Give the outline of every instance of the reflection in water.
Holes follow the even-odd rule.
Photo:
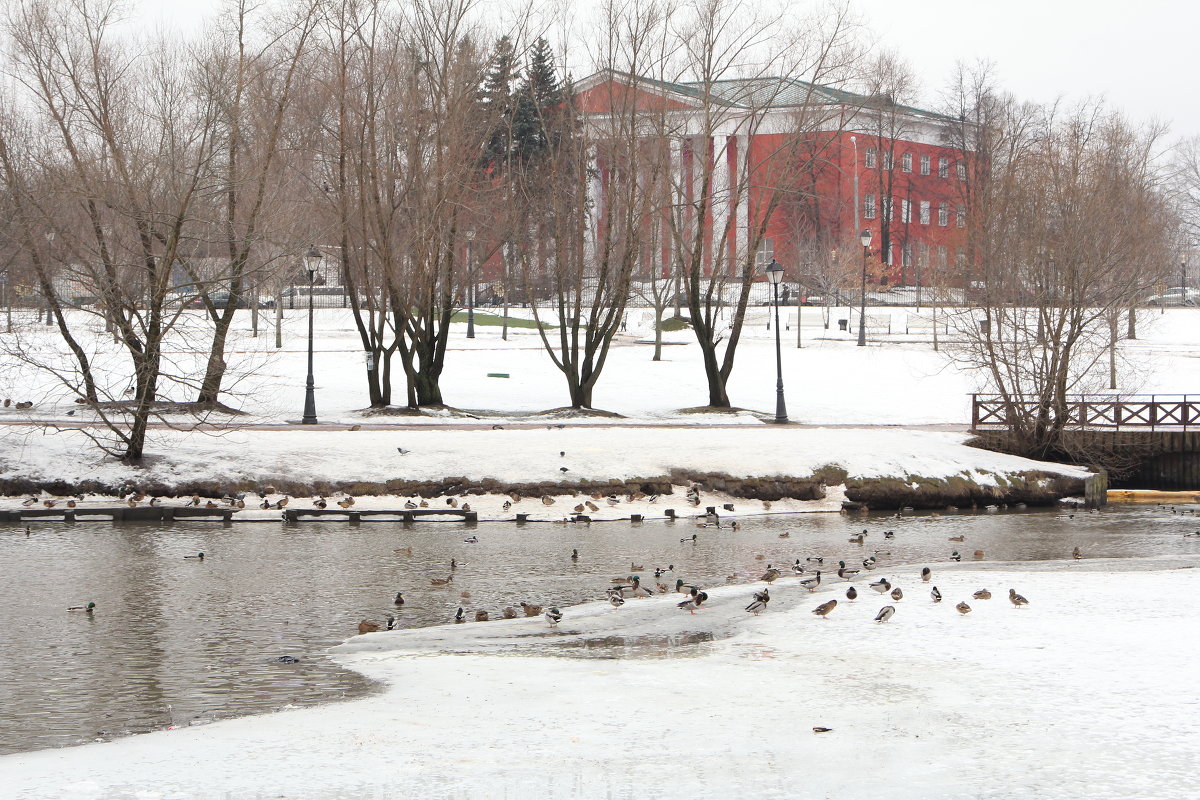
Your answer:
[[[372,688],[367,680],[334,664],[324,652],[356,632],[359,621],[395,615],[401,628],[449,623],[460,604],[469,617],[525,602],[563,607],[601,598],[611,579],[627,576],[631,562],[644,566],[643,584],[673,586],[677,580],[709,586],[758,578],[767,567],[817,555],[855,565],[880,549],[878,575],[891,564],[930,563],[935,573],[955,549],[970,563],[975,550],[984,550],[986,561],[1067,559],[1076,545],[1090,558],[1200,553],[1200,539],[1182,536],[1200,528],[1200,519],[1153,508],[1075,514],[1061,511],[850,518],[832,514],[743,519],[740,530],[697,528],[689,521],[560,526],[481,523],[472,529],[479,543],[464,543],[466,527],[458,523],[418,524],[311,522],[290,526],[255,524],[34,523],[27,538],[23,526],[0,526],[0,629],[6,638],[0,656],[0,752],[28,750],[362,695]],[[685,637],[621,637],[527,642],[538,653],[584,658],[684,657],[706,651],[711,642]],[[434,587],[429,578],[446,576],[451,558],[458,562],[450,585]],[[95,615],[65,612],[90,601],[98,603]],[[863,545],[848,544],[848,534],[869,529]],[[399,590],[407,601],[401,608],[391,602]],[[202,561],[182,557],[202,551],[208,556]],[[655,579],[654,568],[675,567]]]

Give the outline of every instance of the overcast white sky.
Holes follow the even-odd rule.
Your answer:
[[[924,101],[932,106],[958,60],[986,59],[994,62],[1003,84],[1019,96],[1036,101],[1102,96],[1137,120],[1160,119],[1171,122],[1175,137],[1200,135],[1200,94],[1196,87],[1200,66],[1200,1],[1196,0],[973,0],[852,0],[884,45],[902,52],[912,63],[924,82]],[[147,24],[194,30],[219,6],[221,0],[133,0]]]

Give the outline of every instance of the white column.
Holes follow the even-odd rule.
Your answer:
[[[742,259],[749,255],[746,251],[750,240],[750,225],[749,210],[750,206],[749,155],[749,136],[743,134],[735,137],[737,158],[733,189],[737,194],[737,205],[733,256],[735,268],[740,270]]]

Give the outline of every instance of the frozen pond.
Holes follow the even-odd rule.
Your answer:
[[[1078,545],[1088,559],[1200,553],[1200,538],[1182,535],[1200,529],[1200,518],[1161,507],[1088,512],[1041,511],[856,518],[821,514],[743,519],[740,530],[699,528],[692,521],[596,524],[590,526],[426,523],[406,527],[392,523],[311,522],[297,525],[196,523],[171,525],[34,523],[27,537],[23,526],[0,526],[0,628],[6,641],[0,659],[0,753],[45,748],[369,693],[370,682],[333,664],[323,651],[356,632],[358,620],[394,614],[400,627],[448,623],[458,606],[498,614],[503,607],[521,602],[564,606],[600,597],[610,580],[638,572],[652,588],[654,567],[675,566],[661,581],[673,585],[676,577],[706,586],[756,578],[771,564],[824,555],[826,568],[843,558],[854,566],[879,549],[880,575],[892,564],[927,562],[935,569],[957,549],[968,562],[982,549],[985,561],[1064,559]],[[704,644],[702,639],[628,640],[613,636],[560,652],[569,657],[684,657]],[[66,607],[96,602],[96,614],[67,613]],[[870,532],[860,547],[847,539],[865,528]],[[392,603],[397,590],[407,601],[399,610]],[[299,663],[279,663],[279,656],[299,658]],[[448,586],[430,584],[453,574]],[[184,559],[202,550],[205,560]]]

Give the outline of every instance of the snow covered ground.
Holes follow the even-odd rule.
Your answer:
[[[891,316],[894,334],[874,336],[869,347],[857,348],[850,334],[837,332],[836,319],[847,312],[835,309],[825,330],[822,308],[805,308],[802,317],[803,349],[795,348],[795,327],[784,332],[784,379],[790,420],[831,429],[797,431],[764,426],[756,413],[682,414],[678,410],[704,404],[707,395],[698,350],[689,331],[668,334],[663,361],[653,363],[649,311],[631,310],[629,329],[618,338],[596,390],[595,406],[621,414],[623,419],[535,416],[567,402],[563,382],[531,329],[512,329],[504,342],[497,327],[478,326],[476,340],[465,339],[465,325],[455,326],[442,383],[447,404],[479,416],[362,416],[366,403],[361,350],[347,311],[319,309],[315,374],[319,427],[296,430],[285,424],[300,417],[305,367],[305,316],[299,309],[285,314],[283,349],[275,351],[267,317],[258,339],[248,336],[249,316],[241,313],[235,323],[228,402],[248,412],[227,432],[151,432],[146,466],[134,470],[105,461],[80,434],[58,430],[85,421],[88,414],[42,374],[0,357],[0,395],[35,402],[32,410],[1,409],[0,476],[74,480],[84,475],[119,480],[279,480],[276,476],[336,480],[422,480],[463,475],[507,480],[602,479],[660,475],[671,467],[746,476],[804,475],[825,464],[840,464],[855,476],[916,474],[934,477],[975,471],[1037,468],[1030,462],[1023,463],[959,446],[963,436],[942,431],[834,430],[832,426],[967,426],[970,392],[980,389],[978,379],[933,350],[930,333],[902,334],[910,308],[874,309],[871,313]],[[1195,309],[1141,312],[1139,340],[1122,344],[1123,359],[1131,365],[1128,392],[1183,392],[1200,385],[1200,330]],[[730,387],[733,405],[773,416],[775,399],[774,332],[766,328],[767,308],[752,308]],[[48,351],[62,348],[43,326],[25,344]],[[668,427],[728,426],[734,430],[679,436]],[[168,383],[166,396],[191,400],[193,389]],[[125,379],[113,372],[111,393],[121,396]],[[196,366],[177,354],[180,372]],[[407,429],[437,428],[431,435]],[[452,427],[477,427],[465,435]]]
[[[944,602],[933,604],[915,566],[876,570],[906,593],[901,601],[884,600],[859,580],[860,599],[845,601],[842,580],[808,593],[791,576],[774,583],[769,611],[757,618],[742,611],[759,583],[712,588],[709,603],[694,616],[675,608],[676,596],[627,601],[621,609],[599,602],[568,609],[556,630],[537,618],[364,635],[337,649],[337,659],[386,685],[386,692],[366,699],[123,739],[115,742],[0,757],[0,798],[307,798],[635,798],[665,793],[675,797],[1101,798],[1193,798],[1200,765],[1200,701],[1191,686],[1199,649],[1187,600],[1200,590],[1200,572],[1175,558],[1109,562],[931,565]],[[1029,607],[1014,609],[1005,598],[1011,586],[1030,599]],[[826,619],[808,612],[833,597],[841,602]],[[898,610],[887,624],[871,621],[885,601]],[[975,601],[971,593],[986,586],[995,598]],[[974,609],[964,617],[953,608],[962,599]]]

